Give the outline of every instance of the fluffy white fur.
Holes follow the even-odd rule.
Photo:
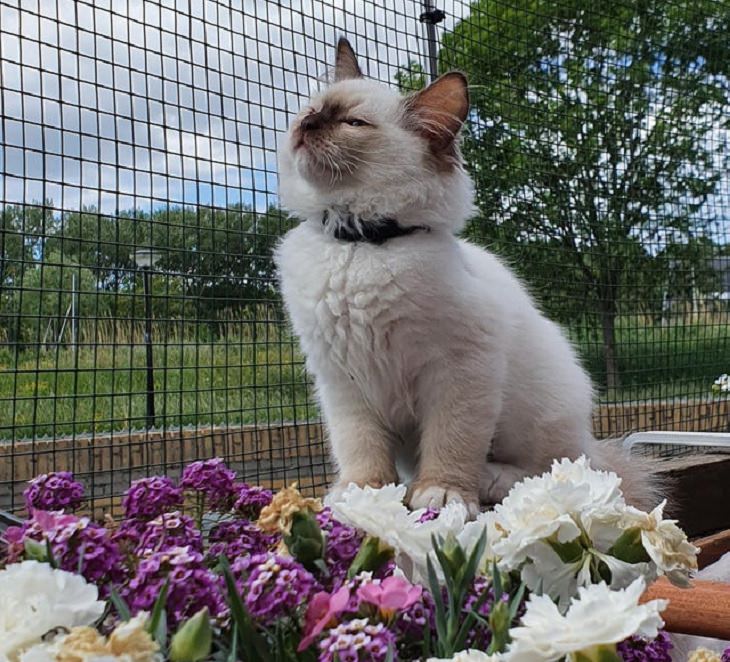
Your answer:
[[[544,317],[516,276],[494,255],[454,236],[473,212],[473,185],[452,145],[435,149],[427,130],[439,118],[381,83],[339,75],[338,81],[313,98],[295,121],[280,150],[280,194],[283,205],[304,221],[285,236],[276,253],[282,294],[317,386],[341,483],[378,484],[411,479],[411,505],[421,507],[460,499],[474,510],[480,501],[499,501],[517,478],[547,470],[553,457],[589,455],[598,467],[614,469],[622,476],[629,499],[637,505],[652,505],[650,484],[643,470],[626,461],[616,446],[596,443],[591,433],[592,385],[559,327]],[[323,211],[344,208],[362,219],[392,217],[402,225],[426,225],[432,230],[392,239],[381,245],[336,240],[322,220]],[[335,119],[307,135],[303,146],[300,124],[305,116],[322,111],[329,103],[368,124],[356,127]],[[449,94],[458,94],[458,86],[437,83]]]

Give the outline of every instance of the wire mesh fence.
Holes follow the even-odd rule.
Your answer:
[[[19,510],[23,481],[52,469],[74,470],[87,484],[97,506],[107,508],[130,478],[162,471],[173,474],[188,460],[221,455],[252,482],[273,486],[296,480],[307,490],[320,491],[331,476],[321,422],[300,351],[286,324],[270,256],[276,241],[294,222],[277,205],[276,144],[289,119],[328,70],[337,36],[347,35],[371,76],[409,91],[424,86],[431,74],[458,67],[470,77],[472,106],[463,149],[477,186],[478,212],[465,235],[504,256],[530,285],[546,312],[566,326],[597,386],[596,431],[598,437],[646,429],[729,430],[728,383],[714,380],[730,369],[730,180],[728,174],[730,7],[724,0],[607,3],[495,1],[429,3],[409,0],[329,2],[146,0],[0,0],[0,501],[0,509]]]

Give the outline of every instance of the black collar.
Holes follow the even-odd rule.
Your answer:
[[[366,220],[358,217],[348,210],[338,209],[328,209],[323,212],[322,221],[323,226],[333,225],[333,236],[340,241],[353,242],[363,242],[381,245],[390,239],[409,235],[419,231],[430,232],[430,227],[422,225],[403,226],[396,219],[388,217],[378,217]]]

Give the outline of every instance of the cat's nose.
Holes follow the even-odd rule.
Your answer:
[[[321,114],[316,112],[314,112],[307,115],[301,120],[300,127],[303,131],[307,131],[316,130],[322,127],[323,124]]]

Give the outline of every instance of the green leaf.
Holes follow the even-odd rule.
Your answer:
[[[57,569],[60,567],[57,561],[54,556],[50,541],[47,537],[45,540],[46,544],[47,561],[51,566],[52,568]]]
[[[111,588],[110,600],[120,618],[124,622],[131,620],[131,612],[125,601],[117,591],[116,588]]]
[[[621,561],[634,564],[635,563],[649,562],[651,560],[643,545],[640,528],[636,527],[625,530],[606,553]]]
[[[236,626],[238,640],[244,653],[244,658],[250,662],[270,662],[272,659],[269,648],[266,642],[256,630],[252,620],[238,592],[235,581],[228,559],[224,556],[219,556],[219,562],[223,572],[228,594],[228,601],[233,622]]]
[[[495,602],[501,599],[504,593],[502,582],[501,572],[499,570],[495,559],[492,566],[492,584],[494,595]]]
[[[586,550],[578,541],[571,541],[563,543],[548,539],[548,543],[560,558],[562,562],[567,564],[576,563],[581,560],[586,552]]]
[[[162,648],[166,643],[167,628],[166,619],[166,613],[165,609],[169,587],[169,576],[165,582],[153,606],[147,628],[149,633]]]
[[[469,557],[463,572],[462,583],[463,590],[467,590],[471,584],[476,575],[477,567],[486,547],[487,538],[486,527],[480,536]]]
[[[376,572],[384,565],[394,557],[395,553],[394,549],[377,537],[371,536],[367,536],[363,541],[359,549],[348,570],[347,577],[351,579],[361,572]]]
[[[525,584],[521,583],[511,601],[510,606],[509,615],[510,619],[510,623],[514,622],[518,610],[523,599],[526,588]]]
[[[231,642],[231,648],[226,662],[238,662],[238,656],[237,652],[238,646],[238,628],[237,623],[234,622],[232,627]]]
[[[435,605],[435,623],[438,637],[436,644],[438,653],[442,653],[441,647],[446,644],[446,633],[447,629],[446,618],[446,612],[441,592],[441,588],[432,562],[430,556],[427,559],[427,569],[429,586]]]
[[[484,589],[465,618],[457,635],[455,641],[455,650],[461,650],[465,647],[466,639],[475,622],[477,619],[484,622],[479,613],[479,609],[483,606],[489,596],[489,589]]]

